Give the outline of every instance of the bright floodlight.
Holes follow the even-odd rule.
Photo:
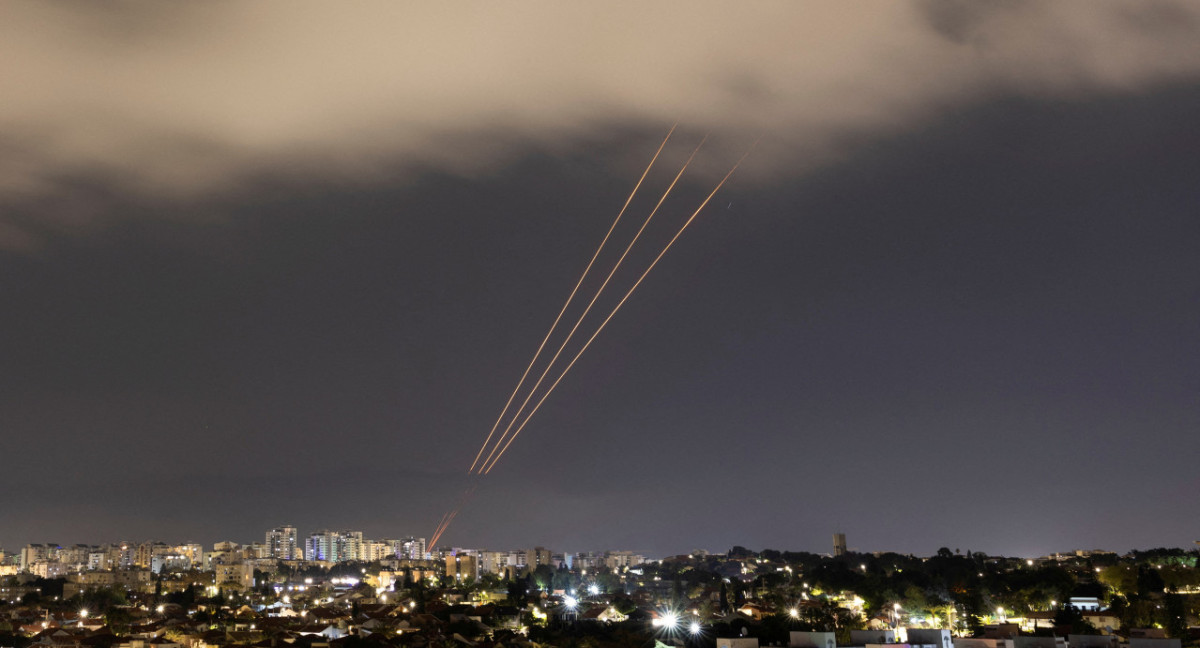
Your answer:
[[[564,605],[569,609],[573,610],[577,607],[578,603],[577,599],[572,596],[566,596],[563,600]]]
[[[699,623],[694,621],[689,625],[689,630],[692,635],[696,635],[700,633],[701,627]]]
[[[81,618],[87,618],[89,613],[87,609],[86,608],[80,610],[79,614]]]
[[[899,611],[901,607],[899,603],[894,603],[893,608],[895,609],[893,610]]]
[[[588,589],[589,593],[592,595],[598,595],[600,592],[600,587],[596,584],[591,584]]]
[[[794,607],[788,610],[789,615],[793,618],[798,618],[799,614],[798,609]]]
[[[165,606],[163,605],[158,605],[156,609],[157,613],[161,614],[165,611]]]
[[[673,628],[677,627],[678,621],[678,616],[673,612],[667,612],[663,618],[664,626],[669,628]]]

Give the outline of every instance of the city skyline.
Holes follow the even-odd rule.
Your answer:
[[[76,549],[81,547],[102,548],[123,547],[131,559],[135,554],[146,553],[145,562],[151,553],[170,553],[167,549],[187,548],[183,553],[204,555],[225,552],[235,547],[252,553],[256,559],[272,559],[327,563],[350,562],[375,562],[382,558],[420,559],[431,556],[477,555],[481,553],[513,555],[544,551],[569,564],[573,557],[600,555],[637,555],[637,562],[656,561],[687,555],[722,555],[741,551],[762,552],[797,552],[838,559],[848,555],[880,556],[894,554],[929,558],[949,548],[943,545],[926,553],[899,552],[886,549],[864,550],[848,545],[845,533],[834,533],[830,545],[825,548],[769,547],[748,547],[738,544],[715,551],[702,547],[674,551],[659,555],[648,555],[628,548],[594,547],[583,549],[546,548],[529,543],[502,548],[485,546],[431,545],[425,537],[406,535],[373,538],[359,530],[318,528],[302,533],[294,526],[286,525],[265,530],[263,542],[227,539],[211,542],[158,538],[153,539],[89,541],[64,543],[41,541],[29,542],[11,550],[0,545],[0,566],[5,558],[23,563],[25,551],[34,548]],[[1025,555],[1006,553],[990,554],[999,557],[1042,560],[1062,556],[1101,554],[1119,555],[1158,550],[1190,550],[1192,545],[1160,545],[1132,548],[1125,552],[1096,547],[1067,548],[1040,555]],[[962,548],[954,548],[953,553],[962,554]],[[1191,544],[1200,545],[1199,539]]]
[[[94,538],[248,539],[284,520],[302,529],[357,529],[371,537],[433,537],[446,512],[460,510],[439,545],[625,548],[650,555],[735,545],[826,552],[836,531],[856,550],[929,554],[941,547],[1030,557],[1073,548],[1188,546],[1196,537],[1200,411],[1200,221],[1197,217],[1200,137],[1200,9],[1185,2],[1024,4],[915,1],[884,6],[849,3],[571,7],[406,8],[368,3],[336,13],[317,5],[180,5],[11,2],[0,9],[0,83],[16,89],[0,109],[0,430],[0,546]],[[634,293],[488,476],[468,475],[468,465],[592,253],[672,125],[678,124],[620,232],[629,237],[697,145],[705,143],[620,277],[623,290],[757,137],[762,141]]]

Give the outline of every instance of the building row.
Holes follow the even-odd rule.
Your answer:
[[[313,532],[301,544],[296,526],[285,525],[268,530],[265,535],[263,557],[287,560],[301,560],[331,562],[361,561],[372,562],[388,558],[407,558],[417,560],[426,558],[426,539],[412,536],[400,539],[371,540],[363,538],[363,532],[348,530],[337,531],[325,529]]]
[[[434,550],[427,549],[425,537],[375,540],[364,538],[361,531],[325,529],[313,532],[302,540],[295,526],[284,525],[267,530],[262,543],[240,544],[226,541],[216,543],[207,551],[198,543],[172,544],[157,542],[130,543],[124,542],[96,545],[29,544],[7,562],[0,556],[0,573],[29,573],[46,578],[56,578],[75,573],[141,569],[156,573],[172,573],[190,570],[213,570],[218,565],[254,564],[258,568],[269,569],[278,561],[304,561],[328,566],[340,562],[421,561],[432,561],[445,567],[445,573],[460,579],[477,578],[487,573],[509,577],[533,571],[543,566],[588,571],[619,571],[639,566],[647,561],[645,556],[629,551],[586,552],[573,554],[556,553],[544,547],[504,551],[451,547]]]

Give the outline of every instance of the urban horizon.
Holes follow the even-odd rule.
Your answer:
[[[207,546],[215,547],[211,551],[228,551],[233,546],[253,557],[328,563],[345,562],[371,562],[386,558],[424,559],[461,553],[476,554],[485,552],[511,554],[527,551],[528,547],[501,550],[445,544],[438,547],[428,546],[426,537],[410,535],[376,539],[365,537],[362,531],[317,529],[306,535],[293,526],[286,525],[265,530],[263,541],[238,542],[230,539],[204,543],[188,541],[171,543],[160,540],[61,543],[39,542],[24,543],[25,550],[7,551],[0,545],[0,566],[18,559],[25,569],[23,552],[32,547],[44,548],[87,547],[94,549],[119,547],[131,555],[140,547],[147,556],[160,549],[188,547],[187,553],[204,554]],[[757,549],[735,544],[727,550],[714,552],[698,547],[660,555],[649,554],[633,549],[594,548],[570,552],[555,551],[557,562],[571,566],[573,556],[615,553],[637,556],[639,562],[658,561],[672,556],[722,554],[744,551],[802,553],[835,557],[848,554],[879,555],[892,553],[918,557],[928,557],[947,547],[942,545],[926,554],[879,549],[863,550],[846,544],[846,534],[834,533],[828,550],[764,547]],[[1044,559],[1065,555],[1107,554],[1120,555],[1161,549],[1184,550],[1192,548],[1188,545],[1160,545],[1116,551],[1099,547],[1074,548],[1037,555],[977,552],[987,556]],[[537,543],[526,543],[541,550]],[[955,554],[961,554],[963,550],[956,547]],[[1195,540],[1192,545],[1200,545],[1200,540]]]

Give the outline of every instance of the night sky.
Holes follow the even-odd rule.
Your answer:
[[[477,548],[632,549],[653,556],[740,546],[829,552],[835,530],[856,550],[934,553],[939,547],[1033,557],[1055,551],[1190,546],[1200,528],[1200,8],[1186,2],[677,4],[404,6],[311,4],[6,2],[0,14],[0,504],[0,547],[13,552],[28,542],[259,541],[270,526],[361,529],[369,537],[427,536],[470,481],[466,470],[537,345],[665,133],[680,124],[617,232],[623,246],[699,139],[710,138],[616,280],[617,297],[757,136],[763,141],[609,324],[461,511],[440,544]]]

